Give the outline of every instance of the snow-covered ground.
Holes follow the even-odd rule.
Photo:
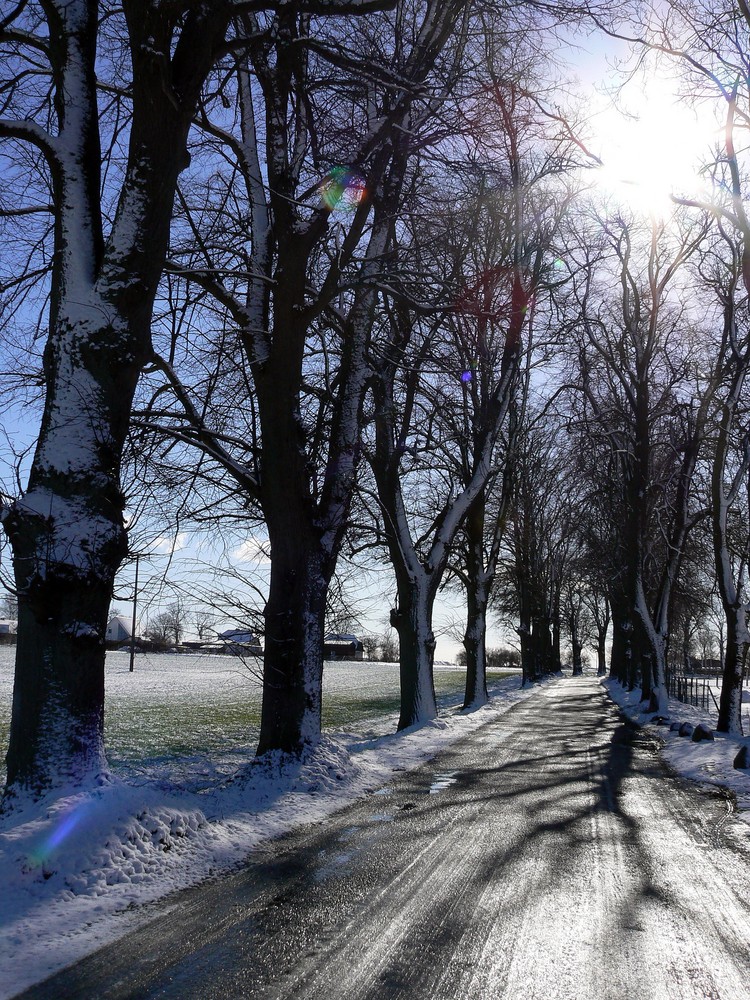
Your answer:
[[[741,746],[750,744],[750,735],[740,739],[714,732],[714,741],[692,742],[689,737],[681,737],[667,725],[657,725],[652,722],[654,712],[643,712],[639,701],[640,691],[629,692],[617,682],[608,680],[604,684],[610,695],[630,717],[663,740],[662,756],[675,771],[699,783],[717,785],[727,788],[736,798],[736,806],[739,817],[750,825],[750,771],[734,769],[733,762]],[[674,699],[669,699],[669,722],[688,722],[695,726],[702,723],[713,729],[717,723],[717,710],[706,710],[688,705]],[[745,707],[743,704],[743,722],[745,722]]]
[[[252,756],[257,728],[257,681],[237,661],[221,657],[137,657],[134,674],[128,674],[126,655],[107,657],[107,736],[112,766],[111,779],[92,791],[58,795],[0,820],[0,998],[9,997],[149,918],[149,902],[236,866],[260,842],[303,824],[318,821],[388,781],[393,772],[415,767],[472,729],[497,718],[534,689],[520,690],[518,676],[491,682],[493,704],[467,715],[458,711],[456,671],[436,671],[436,687],[443,691],[441,719],[421,729],[395,734],[399,668],[392,664],[332,664],[326,667],[325,687],[337,729],[327,732],[317,749],[301,762],[277,756],[257,762]],[[11,690],[11,658],[6,650],[0,664],[0,721],[6,724]]]
[[[398,666],[390,664],[332,664],[326,667],[326,689],[333,725],[314,752],[301,762],[277,756],[257,762],[252,756],[257,729],[258,683],[238,662],[221,657],[138,657],[134,675],[129,675],[124,655],[108,658],[107,677],[108,742],[112,766],[112,779],[88,793],[62,794],[0,820],[0,999],[8,997],[150,918],[150,904],[171,892],[237,866],[261,842],[305,823],[316,822],[387,782],[393,773],[415,767],[478,726],[501,717],[513,705],[535,691],[520,689],[518,676],[492,682],[492,704],[472,714],[461,714],[457,704],[456,671],[436,671],[437,688],[443,691],[441,719],[421,729],[395,734]],[[694,743],[649,723],[652,716],[641,714],[636,695],[606,681],[611,696],[633,717],[663,738],[665,758],[677,769],[697,781],[719,783],[731,788],[750,822],[750,776],[731,767],[741,741],[716,735],[715,742]],[[10,658],[0,650],[0,729],[6,723],[11,687]],[[709,713],[673,701],[669,709],[674,720],[715,723]]]

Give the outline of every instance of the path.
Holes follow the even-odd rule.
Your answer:
[[[483,727],[420,770],[407,775],[324,824],[267,846],[243,872],[180,895],[160,919],[22,995],[29,1000],[153,998],[180,1000],[292,1000],[384,1000],[403,996],[415,1000],[625,1000],[628,996],[644,1000],[750,1000],[750,830],[732,818],[722,797],[699,792],[665,772],[650,737],[625,724],[594,678],[563,679],[517,706],[499,722]]]

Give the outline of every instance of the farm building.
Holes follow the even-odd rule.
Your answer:
[[[112,643],[120,643],[129,641],[132,633],[131,623],[125,616],[117,615],[111,618],[107,626],[105,637],[106,641]]]
[[[16,640],[17,626],[17,621],[4,619],[5,620],[0,620],[0,644],[15,644]]]
[[[324,660],[356,660],[360,661],[364,659],[364,651],[363,642],[353,635],[347,634],[329,634],[324,637]]]
[[[244,654],[258,656],[262,655],[262,648],[260,643],[255,634],[246,629],[230,629],[218,634],[218,637],[223,646],[224,651],[241,655]]]

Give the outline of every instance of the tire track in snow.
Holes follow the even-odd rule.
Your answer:
[[[729,818],[718,796],[702,794],[673,776],[659,763],[650,740],[623,721],[595,679],[564,679],[518,705],[499,722],[483,727],[425,766],[316,828],[283,840],[247,871],[185,895],[183,907],[172,903],[167,943],[160,947],[155,923],[26,994],[28,1000],[65,996],[189,1000],[384,1000],[407,996],[412,1000],[620,1000],[632,995],[642,1000],[750,1000],[750,871],[746,828]],[[169,951],[181,939],[179,956]]]

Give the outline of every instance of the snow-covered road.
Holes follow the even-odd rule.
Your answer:
[[[316,827],[267,845],[244,871],[175,897],[153,922],[25,994],[26,998],[235,998],[369,1000],[402,997],[442,1000],[513,998],[555,1000],[693,1000],[750,1000],[750,855],[747,826],[734,821],[724,798],[699,792],[665,772],[650,736],[624,724],[596,679],[564,679],[518,705],[499,722],[481,728],[426,765]]]

